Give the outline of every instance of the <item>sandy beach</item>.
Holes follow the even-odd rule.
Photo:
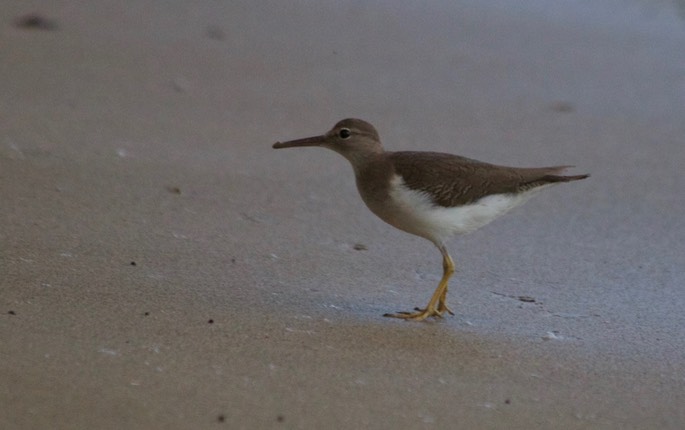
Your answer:
[[[634,1],[508,2],[342,2],[14,1],[0,3],[0,429],[325,429],[681,429],[685,427],[685,174],[685,14],[679,2]],[[505,217],[472,234],[448,242],[457,267],[448,298],[457,315],[417,324],[381,316],[425,304],[441,276],[440,255],[430,242],[395,230],[371,214],[359,198],[348,161],[329,150],[308,148],[273,151],[273,142],[323,133],[346,116],[373,122],[387,150],[442,151],[509,166],[575,165],[573,173],[591,173],[590,179],[549,189]]]

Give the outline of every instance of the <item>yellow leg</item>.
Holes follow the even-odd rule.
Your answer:
[[[447,280],[449,279],[455,270],[454,262],[447,251],[443,245],[440,249],[443,254],[443,278],[447,275],[447,279],[442,293],[439,300],[438,307],[438,311],[441,315],[445,312],[447,312],[451,315],[454,315],[454,313],[448,306],[446,302],[446,298],[448,290]]]
[[[400,312],[393,314],[385,314],[386,317],[398,318],[408,320],[421,321],[429,317],[442,317],[445,312],[454,315],[453,311],[446,305],[446,297],[448,289],[448,282],[455,270],[453,261],[444,245],[440,244],[438,247],[442,254],[443,258],[443,276],[438,286],[434,292],[426,308],[416,308],[414,312]]]

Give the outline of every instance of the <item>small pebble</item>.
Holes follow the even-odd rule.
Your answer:
[[[546,335],[542,336],[542,339],[546,341],[553,340],[560,340],[564,339],[564,337],[560,335],[558,331],[548,331]]]
[[[223,40],[227,37],[226,36],[225,32],[219,27],[218,26],[210,25],[211,26],[207,26],[205,33],[207,37],[207,38],[215,40]]]
[[[575,108],[573,104],[568,102],[563,101],[559,101],[554,103],[549,107],[553,110],[553,111],[561,113],[567,113],[574,112]]]

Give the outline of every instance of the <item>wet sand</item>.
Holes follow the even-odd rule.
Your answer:
[[[7,2],[0,10],[0,429],[374,428],[677,429],[685,427],[684,201],[685,25],[681,11],[657,2],[570,3],[553,10],[545,2],[529,1],[512,6],[474,2],[426,5],[253,2],[97,2]],[[382,318],[382,314],[425,304],[440,278],[440,255],[429,242],[392,229],[373,216],[358,197],[349,163],[330,151],[314,149],[271,150],[272,142],[323,133],[338,120],[352,115],[377,126],[386,148],[445,151],[500,164],[523,166],[572,164],[590,179],[549,189],[499,221],[448,244],[458,266],[448,298],[457,316],[422,324]]]

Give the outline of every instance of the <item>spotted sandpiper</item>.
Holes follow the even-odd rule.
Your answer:
[[[370,124],[360,119],[344,119],[323,135],[275,143],[272,148],[307,147],[322,147],[330,149],[344,156],[352,164],[358,190],[367,207],[385,222],[401,230],[428,239],[437,246],[443,256],[443,274],[439,284],[425,308],[416,308],[411,312],[388,313],[383,316],[419,321],[432,317],[442,317],[445,313],[454,314],[446,302],[449,280],[454,271],[454,263],[444,243],[452,235],[469,233],[485,225],[526,201],[540,190],[554,184],[584,179],[590,175],[563,176],[559,174],[571,165],[536,168],[523,168],[499,166],[455,155],[432,152],[384,152],[377,130]]]

